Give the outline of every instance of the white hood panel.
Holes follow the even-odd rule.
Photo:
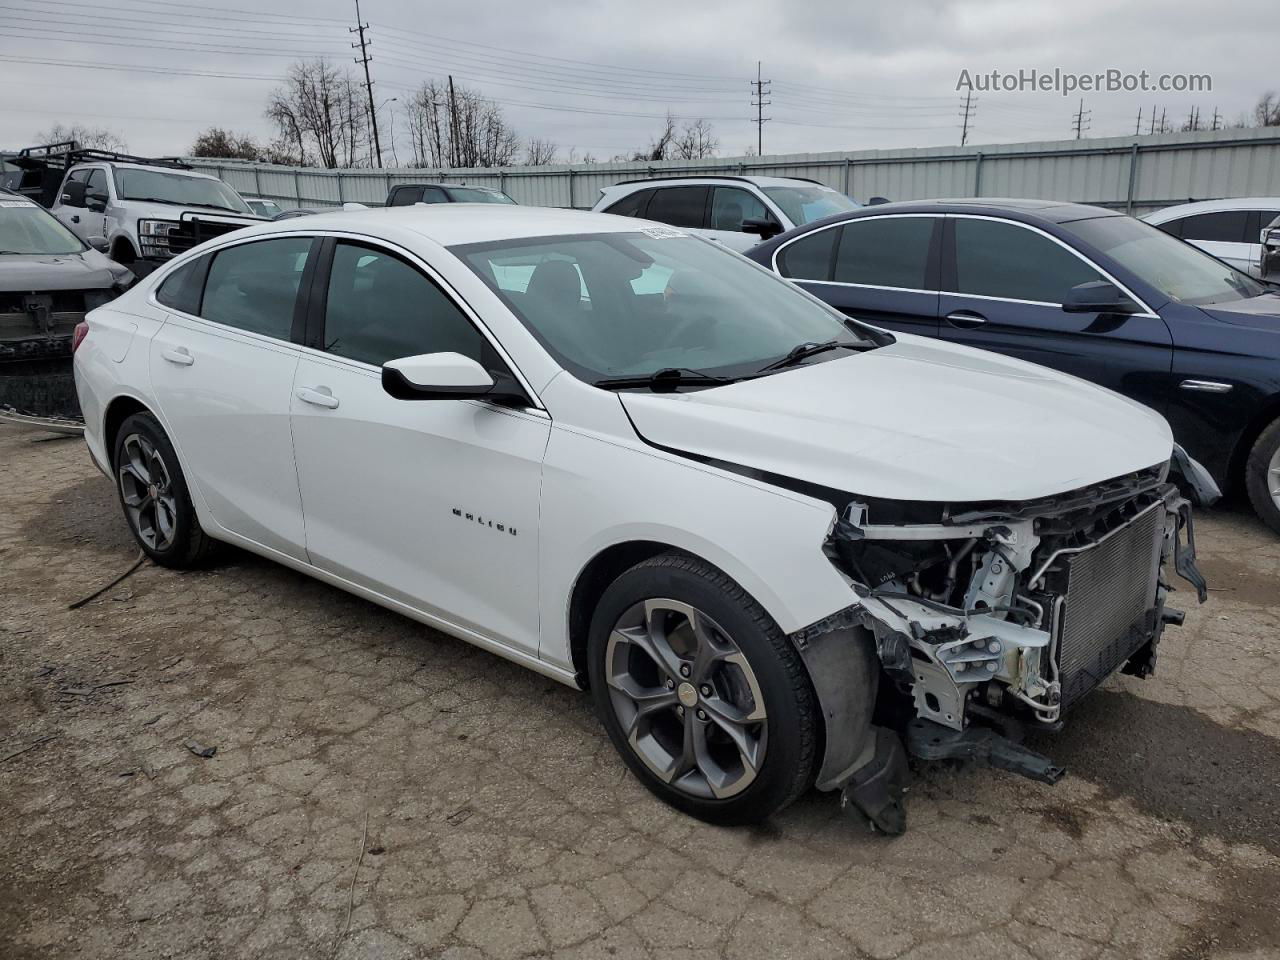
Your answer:
[[[897,335],[897,344],[756,379],[683,394],[622,393],[620,398],[640,434],[651,443],[869,497],[922,501],[1026,500],[1056,494],[1153,466],[1171,457],[1173,435],[1160,414],[1107,390],[1042,367],[994,354],[913,336]]]

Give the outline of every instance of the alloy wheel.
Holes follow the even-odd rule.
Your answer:
[[[656,777],[673,787],[696,798],[721,799],[739,794],[755,780],[765,758],[768,720],[759,683],[744,653],[717,621],[691,605],[671,599],[647,599],[628,608],[613,626],[607,646],[604,671],[611,705],[632,749]]]
[[[1270,459],[1265,472],[1264,482],[1274,504],[1280,509],[1280,448],[1277,448]]]
[[[122,447],[122,455],[118,470],[119,482],[126,515],[137,536],[152,550],[163,551],[173,544],[176,531],[177,507],[169,471],[162,457],[151,440],[139,433],[134,433],[125,438]]]

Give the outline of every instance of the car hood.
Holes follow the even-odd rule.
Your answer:
[[[1200,309],[1216,319],[1243,326],[1280,330],[1280,293],[1267,293],[1257,297],[1224,303],[1201,306]]]
[[[1166,462],[1172,454],[1172,433],[1161,415],[1122,396],[1067,375],[1000,355],[900,334],[890,346],[726,386],[682,394],[622,393],[620,399],[641,437],[655,445],[868,497],[920,501],[1024,500],[1053,495]]]
[[[94,250],[88,250],[81,253],[67,254],[0,254],[0,291],[18,291],[31,292],[94,289],[108,289],[118,283],[123,284],[131,278],[130,270]]]

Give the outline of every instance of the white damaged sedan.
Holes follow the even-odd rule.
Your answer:
[[[91,456],[116,484],[128,526],[156,563],[195,565],[221,540],[273,559],[591,693],[605,727],[629,767],[657,796],[698,817],[721,823],[760,821],[815,784],[888,833],[904,829],[905,756],[977,759],[1051,783],[1063,772],[1018,742],[1020,724],[1055,728],[1078,700],[1116,670],[1149,674],[1164,625],[1182,618],[1165,604],[1171,567],[1204,591],[1194,560],[1190,508],[1170,474],[1196,475],[1160,415],[1110,392],[1037,366],[933,340],[887,333],[848,319],[762,268],[693,235],[628,218],[523,207],[456,205],[313,216],[242,229],[177,258],[89,317],[76,336],[75,372]]]

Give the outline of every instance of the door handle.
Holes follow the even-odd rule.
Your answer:
[[[302,401],[328,409],[337,409],[340,401],[333,395],[329,388],[322,386],[311,388],[299,388],[296,392],[296,396]]]
[[[972,311],[965,310],[961,310],[950,313],[945,317],[946,321],[954,326],[962,328],[976,328],[986,323],[987,319],[982,315]]]
[[[79,223],[80,219],[79,215],[71,215],[70,220],[74,223]]]
[[[184,347],[179,347],[175,348],[166,348],[161,351],[161,356],[166,360],[177,365],[188,366],[194,364],[194,358],[190,353],[188,349]]]

